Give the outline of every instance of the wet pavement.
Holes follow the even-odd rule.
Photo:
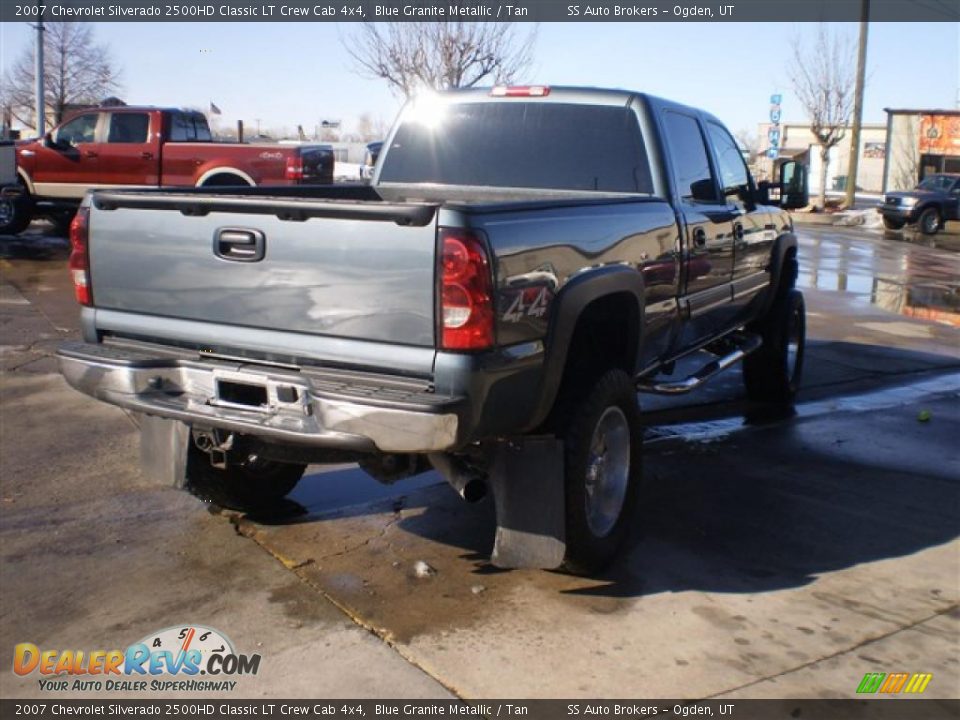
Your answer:
[[[27,639],[49,647],[121,646],[159,628],[183,622],[206,623],[226,632],[242,648],[256,648],[274,668],[244,683],[242,696],[441,696],[450,692],[461,697],[851,697],[865,672],[934,672],[926,697],[957,697],[960,684],[960,541],[960,402],[960,255],[856,228],[799,228],[801,275],[808,306],[808,357],[802,398],[792,418],[761,418],[744,400],[736,367],[685,399],[640,398],[649,424],[642,502],[628,549],[608,574],[588,580],[551,572],[499,571],[487,563],[495,529],[491,502],[466,505],[433,473],[383,487],[352,466],[311,468],[280,511],[258,518],[209,511],[186,494],[147,485],[138,474],[134,425],[123,412],[71,392],[55,374],[50,352],[61,339],[75,335],[76,314],[65,272],[66,244],[57,238],[0,239],[2,359],[0,550],[0,650]],[[35,684],[0,674],[3,697],[37,695]],[[418,578],[416,562],[428,562],[436,574]]]
[[[960,327],[960,255],[939,250],[914,242],[881,242],[862,231],[843,228],[833,228],[826,238],[812,232],[802,232],[800,251],[803,265],[797,284],[803,289],[815,289],[836,292],[849,297],[857,304],[871,306],[895,314]],[[903,234],[888,233],[895,238]]]

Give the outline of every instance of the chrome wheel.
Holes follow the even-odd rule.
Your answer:
[[[605,537],[610,533],[620,517],[627,491],[630,469],[630,427],[623,412],[619,407],[613,406],[606,409],[597,423],[592,436],[586,471],[584,500],[588,527],[596,537]]]
[[[935,208],[929,208],[923,211],[919,219],[920,228],[922,233],[930,235],[935,234],[939,228],[940,222],[939,214]]]
[[[803,310],[802,306],[797,306],[791,319],[788,337],[786,358],[787,368],[787,376],[792,384],[796,382],[801,349],[803,341],[803,320],[802,316]]]

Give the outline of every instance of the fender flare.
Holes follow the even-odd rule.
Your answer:
[[[770,285],[762,306],[761,315],[765,314],[779,291],[780,285],[782,281],[781,277],[788,252],[792,249],[796,250],[798,246],[796,235],[792,232],[786,232],[777,237],[771,249],[770,264]],[[794,283],[795,277],[787,280]]]
[[[546,352],[541,374],[541,382],[536,403],[529,427],[536,427],[545,420],[553,406],[562,381],[572,339],[578,322],[585,309],[594,301],[613,295],[625,293],[632,296],[637,305],[637,336],[629,339],[630,345],[628,352],[632,372],[636,372],[644,326],[645,291],[643,277],[636,269],[623,265],[609,265],[576,276],[566,283],[554,300],[551,309],[551,319],[545,340]]]
[[[210,178],[219,174],[232,174],[242,178],[252,187],[256,187],[257,183],[249,174],[237,168],[229,166],[217,166],[204,172],[198,179],[195,184],[196,187],[199,187]]]
[[[32,180],[29,175],[25,170],[20,167],[16,167],[17,174],[21,181],[23,182],[31,196],[35,196],[35,189]]]

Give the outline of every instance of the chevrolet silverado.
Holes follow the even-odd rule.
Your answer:
[[[148,192],[101,190],[88,195],[71,228],[71,266],[85,341],[65,344],[58,352],[62,374],[79,391],[141,414],[143,459],[153,476],[218,488],[225,503],[250,510],[285,496],[311,463],[353,461],[384,482],[433,466],[468,500],[491,488],[498,516],[492,561],[501,566],[565,567],[574,572],[594,572],[610,561],[632,522],[641,476],[642,428],[636,392],[683,394],[740,360],[748,397],[759,403],[791,404],[804,363],[804,297],[796,290],[797,244],[786,208],[803,206],[807,199],[803,166],[789,167],[790,182],[755,184],[732,135],[707,112],[631,91],[533,86],[462,90],[424,96],[408,103],[386,140],[371,185],[292,189],[232,188]],[[703,357],[684,378],[672,378],[678,359]]]

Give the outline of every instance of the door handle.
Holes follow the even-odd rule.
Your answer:
[[[153,159],[154,156],[152,152],[142,152],[140,155],[141,159],[142,159],[146,160]]]
[[[265,255],[265,237],[263,233],[257,230],[234,228],[220,228],[215,232],[213,244],[213,251],[216,256],[226,260],[241,262],[257,262],[263,259]]]
[[[93,159],[98,157],[98,153],[89,150],[84,152],[84,157]]]
[[[701,227],[695,227],[692,233],[693,242],[696,247],[705,247],[707,239],[705,230]]]

